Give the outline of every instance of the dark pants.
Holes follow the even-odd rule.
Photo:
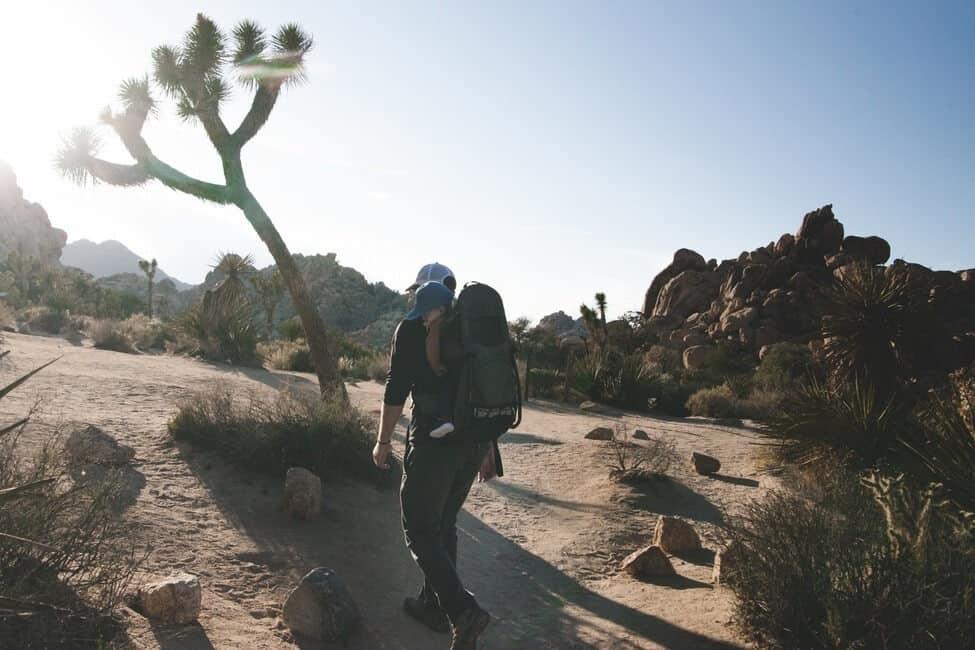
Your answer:
[[[407,546],[425,576],[425,584],[420,596],[426,602],[439,605],[451,620],[476,603],[473,596],[464,589],[457,572],[457,543],[456,518],[468,494],[487,451],[487,444],[461,444],[452,442],[424,441],[419,446],[411,445],[406,455],[401,491],[402,522]]]

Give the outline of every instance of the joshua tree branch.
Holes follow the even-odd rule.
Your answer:
[[[232,192],[227,186],[201,181],[181,172],[157,158],[152,152],[141,133],[142,126],[145,120],[145,115],[132,112],[127,112],[119,117],[108,116],[105,121],[113,128],[130,154],[137,162],[136,168],[141,168],[146,176],[157,179],[167,186],[202,199],[222,204],[233,203]],[[117,171],[125,170],[126,166],[115,165]],[[95,174],[94,170],[88,169],[91,173]]]
[[[241,147],[254,137],[267,121],[280,93],[280,83],[259,85],[253,99],[249,111],[232,137],[236,146]]]
[[[150,178],[145,168],[139,164],[125,165],[107,161],[94,157],[89,157],[84,167],[93,178],[111,185],[120,186],[129,186],[142,185]]]

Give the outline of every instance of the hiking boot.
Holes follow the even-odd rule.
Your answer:
[[[446,616],[438,606],[426,602],[418,598],[406,597],[403,604],[404,611],[411,617],[425,625],[432,630],[439,633],[445,633],[449,631],[450,627],[449,622]]]
[[[449,650],[476,650],[476,638],[486,629],[491,619],[489,613],[475,605],[464,611],[452,625],[452,643]]]

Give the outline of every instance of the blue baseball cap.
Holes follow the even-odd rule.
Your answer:
[[[440,282],[436,281],[428,281],[421,285],[416,292],[416,298],[414,306],[406,315],[406,320],[415,320],[420,318],[425,314],[432,310],[442,307],[447,307],[451,305],[454,297],[454,292]]]

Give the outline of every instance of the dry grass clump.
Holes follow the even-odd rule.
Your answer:
[[[324,401],[316,394],[297,394],[284,390],[271,400],[253,396],[245,398],[220,388],[197,394],[183,401],[167,427],[175,439],[190,441],[202,447],[217,451],[230,462],[246,468],[282,477],[290,466],[304,467],[324,478],[340,472],[384,486],[393,485],[397,479],[392,472],[383,472],[374,467],[371,457],[374,423],[357,410],[337,400]]]
[[[123,325],[119,321],[105,319],[91,321],[89,325],[88,334],[92,340],[95,348],[100,349],[133,354],[137,351]]]
[[[267,365],[274,369],[299,372],[314,373],[315,369],[310,350],[304,339],[294,340],[276,340],[258,344],[257,351]]]
[[[46,334],[59,334],[68,324],[68,318],[64,311],[50,308],[45,306],[31,306],[20,311],[19,320],[25,323],[30,332]]]
[[[16,326],[16,312],[5,300],[0,300],[0,331],[14,329]]]
[[[679,463],[681,458],[673,441],[662,437],[651,438],[643,445],[632,442],[625,427],[617,426],[610,447],[610,478],[621,483],[636,484],[662,480],[675,463]]]

